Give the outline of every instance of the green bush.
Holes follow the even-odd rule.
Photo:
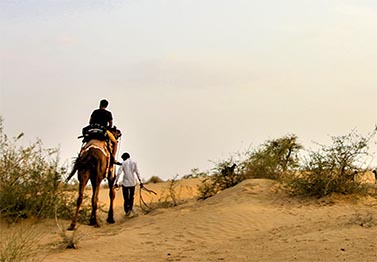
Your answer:
[[[244,177],[239,171],[238,165],[231,159],[218,163],[213,170],[213,173],[209,176],[205,177],[201,185],[198,186],[199,199],[205,199],[214,195],[223,190],[234,186],[244,180]]]
[[[355,173],[362,170],[362,166],[364,162],[364,157],[368,155],[368,144],[376,133],[376,129],[372,134],[366,137],[361,136],[355,132],[343,136],[333,137],[331,146],[321,145],[318,151],[309,151],[309,157],[305,162],[299,175],[292,177],[288,184],[293,194],[321,197],[334,193],[350,194],[363,192],[363,188],[353,180]]]
[[[246,153],[246,160],[235,161],[231,158],[216,165],[212,174],[204,178],[201,185],[198,187],[199,199],[205,199],[212,196],[225,189],[236,185],[245,179],[254,178],[281,179],[283,174],[285,174],[289,171],[294,171],[299,165],[299,160],[298,156],[299,150],[303,148],[297,141],[297,137],[294,135],[288,135],[281,138],[267,141],[256,150]]]
[[[204,200],[215,195],[219,192],[219,189],[215,186],[214,185],[211,179],[211,177],[206,177],[198,187],[198,199]]]
[[[247,178],[257,178],[280,179],[288,171],[293,171],[299,167],[299,159],[298,155],[302,147],[297,141],[297,136],[293,135],[288,135],[278,139],[269,140],[263,144],[257,149],[248,154],[248,158],[242,163],[244,175]]]
[[[18,142],[22,139],[23,133],[11,140],[3,132],[2,120],[0,117],[0,215],[15,219],[22,217],[38,217],[43,218],[50,217],[54,217],[56,209],[59,216],[65,218],[70,218],[76,202],[76,194],[67,192],[73,188],[61,182],[63,176],[66,172],[65,168],[59,167],[58,149],[44,149],[41,141],[39,140],[27,147],[18,146]]]
[[[225,189],[233,186],[245,179],[252,178],[260,178],[275,179],[287,184],[288,189],[294,194],[321,197],[333,193],[340,193],[347,194],[364,192],[364,188],[359,184],[353,180],[355,173],[362,171],[362,165],[365,164],[365,157],[368,156],[368,145],[376,133],[376,129],[366,137],[361,136],[354,132],[344,136],[332,137],[332,145],[328,146],[324,145],[320,145],[320,150],[316,151],[308,151],[308,157],[303,161],[299,158],[299,154],[303,147],[298,142],[297,136],[293,135],[288,135],[278,139],[269,140],[261,145],[258,149],[252,151],[245,154],[245,160],[237,161],[237,166],[230,172],[223,172],[235,162],[231,159],[226,161],[221,162],[214,167],[214,172],[203,179],[202,184],[198,187],[199,199],[205,199],[212,196]]]

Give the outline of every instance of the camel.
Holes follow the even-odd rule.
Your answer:
[[[73,168],[70,174],[66,180],[67,181],[74,175],[76,171],[78,172],[79,188],[79,197],[78,195],[76,210],[73,216],[71,224],[67,230],[74,230],[76,226],[79,210],[83,200],[83,196],[86,185],[90,179],[92,187],[92,207],[89,225],[96,227],[101,227],[98,222],[96,213],[97,209],[98,196],[101,182],[105,177],[108,180],[110,203],[107,220],[109,224],[114,224],[113,201],[115,197],[115,191],[114,187],[115,177],[113,173],[114,160],[110,156],[111,148],[108,148],[107,143],[108,142],[95,139],[92,139],[85,144],[76,160]],[[117,140],[121,135],[120,130],[117,130],[113,132]]]

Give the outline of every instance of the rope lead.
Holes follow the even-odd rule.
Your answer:
[[[139,193],[139,203],[140,207],[144,213],[149,213],[152,209],[144,200],[142,196],[142,190],[144,190],[148,193],[156,195],[158,194],[154,191],[149,189],[144,186],[140,186]]]

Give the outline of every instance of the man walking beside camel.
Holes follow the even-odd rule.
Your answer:
[[[119,169],[118,170],[117,175],[115,181],[115,186],[118,187],[118,181],[123,172],[122,188],[124,203],[124,211],[127,217],[131,215],[133,211],[133,207],[135,188],[137,183],[136,176],[140,184],[140,187],[144,187],[141,181],[139,172],[136,161],[131,158],[129,153],[125,152],[127,153],[123,153],[121,157],[123,160]]]

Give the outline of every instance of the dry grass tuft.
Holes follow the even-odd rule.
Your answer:
[[[371,213],[369,211],[363,212],[356,211],[355,213],[349,221],[349,224],[355,225],[359,225],[359,226],[368,228],[377,226],[377,218]]]
[[[43,258],[36,257],[40,250],[40,242],[43,236],[43,234],[37,230],[34,226],[24,225],[20,226],[16,225],[14,226],[10,226],[10,228],[4,230],[0,235],[0,262],[38,262],[43,260]]]

